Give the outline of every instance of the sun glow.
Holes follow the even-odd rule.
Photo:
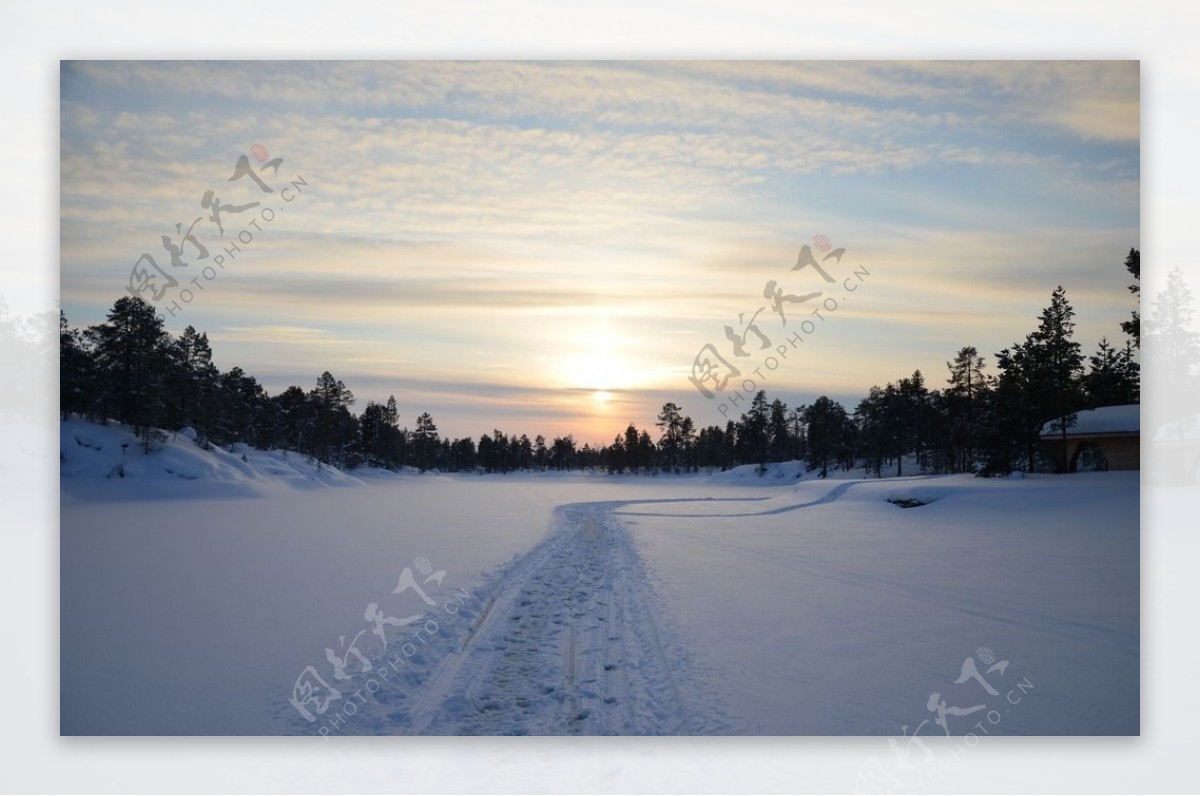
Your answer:
[[[592,401],[597,404],[603,404],[612,400],[614,391],[631,388],[637,381],[637,376],[631,365],[624,342],[607,318],[597,318],[567,340],[567,348],[563,355],[560,366],[561,380],[567,388],[592,391]]]

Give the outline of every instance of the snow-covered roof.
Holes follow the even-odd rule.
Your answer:
[[[1076,415],[1076,422],[1067,428],[1067,437],[1101,434],[1137,434],[1140,430],[1140,404],[1123,405],[1103,407],[1091,410],[1079,411]],[[1044,425],[1041,432],[1042,436],[1058,436],[1060,432],[1052,427],[1056,422],[1052,420]]]

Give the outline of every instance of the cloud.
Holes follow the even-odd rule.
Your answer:
[[[211,256],[181,272],[193,276],[246,230],[254,236],[171,325],[191,323],[210,334],[219,360],[281,384],[290,375],[331,369],[363,397],[437,403],[464,420],[492,409],[505,416],[620,423],[652,416],[651,401],[689,387],[683,374],[701,344],[724,341],[722,326],[759,307],[766,278],[796,290],[795,253],[815,232],[826,232],[872,269],[872,284],[840,313],[838,330],[812,347],[805,365],[778,375],[778,389],[863,388],[912,358],[939,368],[953,345],[1021,337],[1055,283],[1066,283],[1089,335],[1124,309],[1123,252],[1136,243],[1138,223],[1138,64],[1033,62],[769,63],[274,62],[73,62],[63,64],[61,202],[63,302],[73,320],[93,322],[123,289],[142,251],[166,259],[160,238],[202,217],[196,230]],[[236,159],[258,143],[283,160],[269,194],[231,176]],[[588,364],[614,367],[627,390],[602,409],[577,405]],[[205,217],[200,197],[211,188],[228,203],[261,203],[254,210],[226,213],[224,237]],[[287,204],[277,189],[301,175],[308,184]]]
[[[1136,100],[1083,99],[1074,101],[1051,118],[1085,138],[1109,141],[1136,142],[1140,137],[1140,103]]]

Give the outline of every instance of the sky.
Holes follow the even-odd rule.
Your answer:
[[[1122,261],[1139,242],[1140,108],[1138,62],[63,62],[61,66],[60,304],[74,326],[95,324],[130,287],[134,266],[158,280],[145,291],[176,335],[189,324],[208,334],[219,368],[243,367],[274,394],[294,383],[307,389],[328,369],[356,394],[355,410],[394,394],[405,426],[429,410],[444,435],[573,433],[579,442],[608,442],[630,422],[648,427],[665,401],[674,401],[702,427],[738,416],[756,388],[795,406],[827,393],[852,408],[868,389],[922,370],[931,388],[945,384],[947,360],[968,344],[988,357],[1032,331],[1055,286],[1062,284],[1077,313],[1077,339],[1089,354],[1103,335],[1123,346],[1119,324],[1136,305]],[[180,246],[178,267],[162,242]]]

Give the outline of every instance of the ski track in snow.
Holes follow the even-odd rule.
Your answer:
[[[610,515],[613,509],[636,501],[560,505],[552,534],[508,567],[457,653],[448,657],[414,697],[408,726],[396,730],[418,734],[625,735],[691,734],[714,731],[713,718],[694,719],[681,696],[674,677],[686,669],[679,653],[668,654],[660,637],[653,591],[629,533]]]

